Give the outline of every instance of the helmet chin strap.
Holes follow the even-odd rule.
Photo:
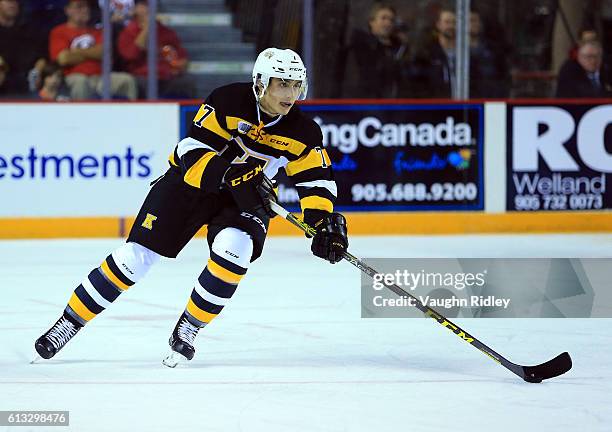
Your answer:
[[[266,127],[271,126],[279,122],[283,116],[283,115],[278,113],[274,114],[268,112],[261,106],[261,102],[262,101],[258,100],[256,105],[257,109],[258,122],[261,123],[261,111],[262,111],[266,114],[272,117],[279,116],[269,123],[264,125],[264,127]]]
[[[261,123],[261,111],[272,117],[279,116],[271,122],[263,126],[266,127],[271,126],[275,124],[280,121],[283,115],[278,113],[274,114],[267,112],[264,108],[261,103],[261,99],[263,98],[263,94],[260,96],[255,84],[254,84],[252,88],[256,99],[256,103],[257,115],[258,123]]]

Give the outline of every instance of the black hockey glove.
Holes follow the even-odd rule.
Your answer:
[[[343,215],[339,213],[330,213],[320,210],[306,209],[304,212],[304,219],[306,223],[315,228],[317,232],[313,238],[311,246],[311,250],[315,256],[325,259],[334,264],[338,262],[342,259],[342,253],[347,250],[348,244],[346,221]]]
[[[273,183],[268,177],[264,175],[262,167],[254,163],[247,162],[247,163],[231,165],[225,173],[223,179],[223,183],[227,189],[231,192],[233,199],[240,210],[262,217],[272,218],[276,215],[271,208],[270,201],[277,201]]]

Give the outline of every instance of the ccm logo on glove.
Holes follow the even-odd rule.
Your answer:
[[[258,165],[252,170],[247,172],[241,176],[230,180],[230,185],[235,187],[244,182],[248,181],[254,177],[259,173],[263,171],[262,167]]]

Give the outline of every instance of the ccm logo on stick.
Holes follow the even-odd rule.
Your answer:
[[[612,122],[612,105],[605,105],[592,108],[584,114],[577,124],[571,114],[559,107],[514,107],[513,112],[513,167],[514,171],[538,172],[538,157],[541,156],[551,171],[571,172],[580,171],[580,166],[564,146],[575,134],[577,152],[582,162],[592,170],[604,173],[612,173],[612,154],[608,153],[605,146],[606,129]]]

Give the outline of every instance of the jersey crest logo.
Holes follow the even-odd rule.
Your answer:
[[[262,121],[258,126],[252,125],[252,126],[249,131],[248,130],[247,136],[254,141],[258,142],[262,142],[262,141],[267,134],[263,129],[265,125]]]
[[[157,218],[156,216],[149,213],[147,213],[147,214],[144,221],[141,226],[147,229],[152,230],[153,228],[153,223]]]

